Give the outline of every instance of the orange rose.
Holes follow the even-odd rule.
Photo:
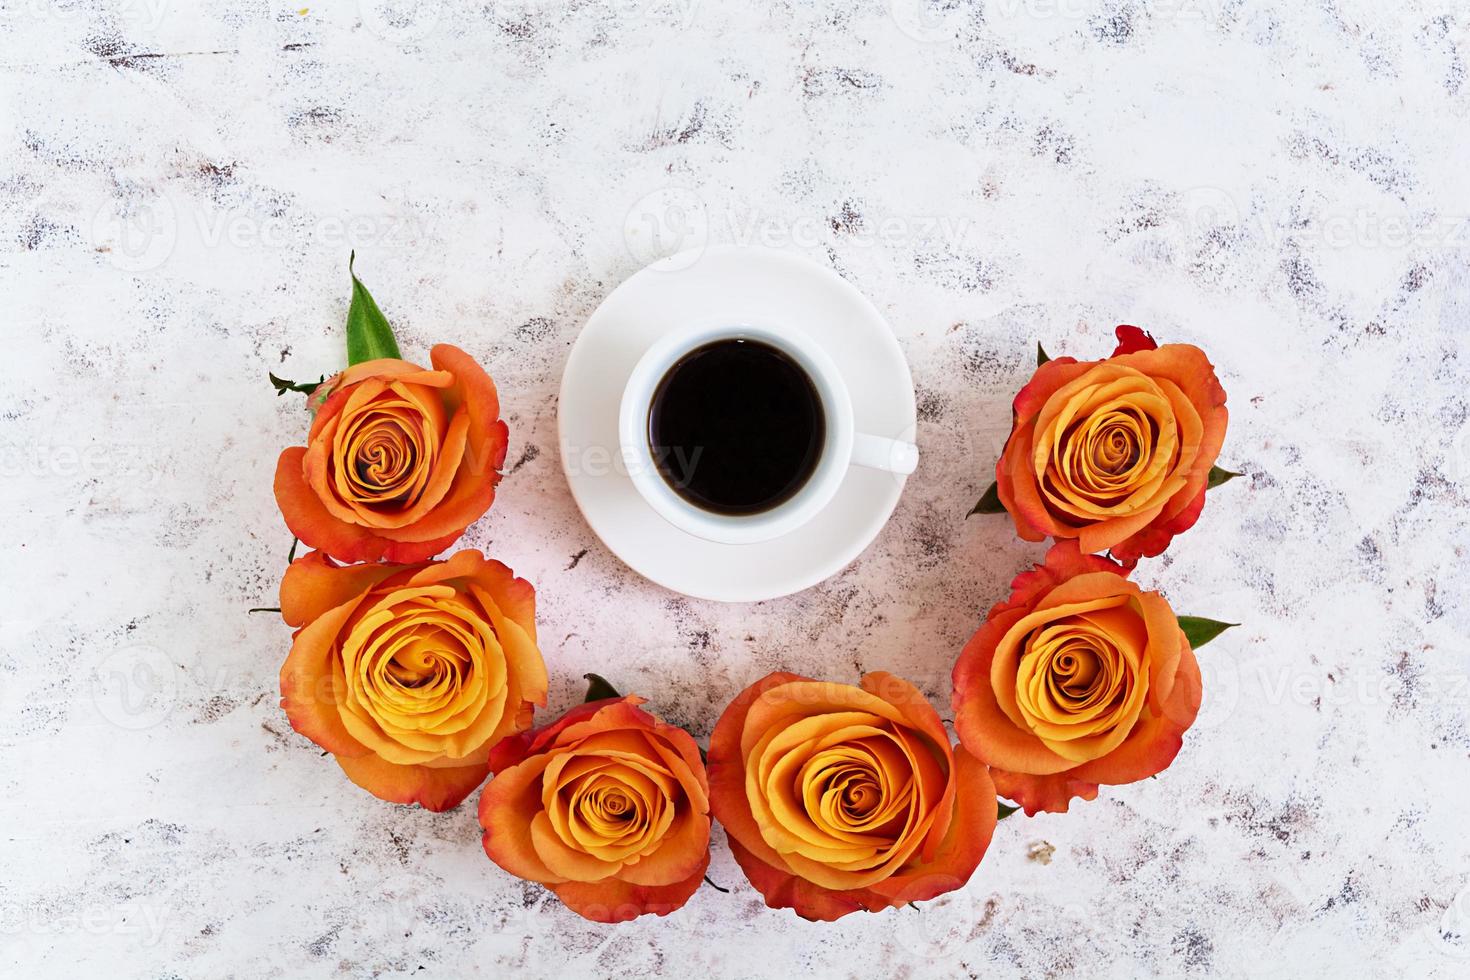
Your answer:
[[[442,343],[431,350],[432,371],[395,358],[357,363],[318,388],[310,403],[319,405],[305,447],[288,447],[279,458],[275,480],[275,495],[289,529],[304,543],[341,561],[419,562],[444,550],[491,506],[507,446],[507,426],[500,420],[497,389],[482,368],[459,348]]]
[[[1174,536],[1193,526],[1203,508],[1210,472],[1222,445],[1227,425],[1226,395],[1203,352],[1191,345],[1158,345],[1136,326],[1118,326],[1119,345],[1110,359],[1080,363],[1066,356],[1044,362],[1014,400],[1013,427],[995,474],[999,501],[1012,516],[1019,536],[1026,540],[1076,539],[1086,553],[1108,551],[1125,563],[1162,553]]]
[[[1075,540],[1055,544],[1042,565],[1014,579],[1010,600],[996,605],[959,657],[953,676],[955,726],[963,746],[989,765],[999,794],[1022,805],[1029,816],[1040,810],[1065,813],[1071,798],[1095,799],[1099,784],[1126,784],[1155,774],[1170,766],[1199,710],[1202,683],[1196,659],[1172,609],[1163,597],[1127,581],[1123,568],[1105,557],[1082,555]]]
[[[937,713],[918,690],[902,679],[878,671],[864,675],[861,688],[775,672],[749,687],[727,707],[712,736],[709,757],[712,805],[738,863],[771,908],[792,908],[805,919],[830,921],[858,910],[874,911],[934,897],[964,886],[985,853],[997,822],[996,791],[985,766],[962,748],[954,749]]]
[[[710,817],[707,780],[699,749],[690,735],[639,708],[645,699],[631,696],[582,704],[551,725],[500,743],[490,755],[494,776],[481,798],[479,812],[486,855],[510,874],[547,885],[570,909],[595,922],[621,922],[649,913],[662,916],[681,908],[701,885],[709,860]]]
[[[288,624],[300,627],[281,673],[282,704],[294,728],[332,754],[352,781],[382,799],[442,811],[456,806],[487,777],[490,747],[531,726],[533,706],[546,704],[547,674],[536,642],[533,588],[500,563],[469,549],[442,561],[405,566],[378,564],[338,567],[318,551],[308,554],[289,566],[281,586],[281,613]]]

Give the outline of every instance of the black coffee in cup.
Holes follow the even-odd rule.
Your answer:
[[[679,496],[701,509],[724,515],[753,515],[777,507],[798,493],[818,466],[826,436],[826,420],[818,390],[802,367],[778,347],[756,340],[729,338],[706,344],[685,354],[664,375],[653,394],[648,413],[648,441],[660,475]]]

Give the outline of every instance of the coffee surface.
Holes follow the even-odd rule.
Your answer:
[[[795,496],[815,470],[825,438],[825,417],[817,390],[804,370],[789,356],[772,345],[752,340],[727,338],[691,350],[669,369],[654,392],[648,419],[649,444],[664,480],[683,498],[704,510],[727,515],[751,515],[771,509]]]

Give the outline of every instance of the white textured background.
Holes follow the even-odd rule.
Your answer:
[[[1470,318],[1470,14],[1462,3],[1372,0],[740,2],[736,0],[457,0],[293,6],[262,0],[0,0],[0,321],[3,325],[0,629],[0,971],[9,976],[243,977],[552,976],[1465,976],[1470,963],[1468,512],[1470,433],[1464,341]],[[499,383],[513,438],[500,498],[467,537],[536,583],[555,714],[579,698],[581,673],[599,669],[704,740],[728,697],[777,666],[848,682],[877,667],[910,676],[945,706],[952,658],[1014,574],[1043,551],[1014,539],[1004,519],[963,518],[983,488],[1038,339],[1054,354],[1104,356],[1120,320],[1208,349],[1230,394],[1232,425],[1221,462],[1248,474],[1212,495],[1198,526],[1139,573],[1183,611],[1245,623],[1203,651],[1206,707],[1171,771],[1058,816],[1008,819],[969,888],[924,906],[815,926],[761,906],[716,835],[713,879],[678,916],[610,928],[583,922],[482,858],[472,806],[438,816],[373,800],[285,724],[275,683],[288,632],[269,614],[289,540],[269,491],[276,453],[305,432],[299,399],[274,397],[264,373],[310,378],[340,366],[349,248],[411,357],[453,340],[486,363]],[[806,594],[743,608],[686,600],[641,581],[602,549],[575,512],[556,457],[555,394],[569,344],[602,295],[656,253],[704,241],[795,246],[830,264],[874,300],[895,326],[917,381],[923,463],[886,531],[854,566]]]

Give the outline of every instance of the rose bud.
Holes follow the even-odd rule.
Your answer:
[[[701,885],[709,860],[710,819],[707,778],[698,747],[688,733],[639,708],[645,699],[630,696],[593,701],[573,709],[553,724],[500,743],[490,755],[494,776],[481,797],[479,811],[485,852],[494,863],[515,876],[545,884],[574,912],[597,922],[623,922],[645,914],[666,915],[682,907]]]
[[[1164,552],[1174,536],[1192,527],[1202,511],[1212,468],[1221,449],[1228,422],[1225,393],[1204,353],[1195,346],[1173,344],[1160,347],[1137,326],[1117,327],[1118,347],[1108,360],[1085,362],[1062,356],[1042,363],[1014,400],[1013,427],[995,472],[998,498],[1024,540],[1075,539],[1084,553],[1108,552],[1125,563]]]
[[[485,371],[459,348],[442,343],[431,350],[432,371],[398,359],[378,359],[355,364],[314,391],[310,404],[321,404],[310,428],[307,447],[289,447],[279,455],[274,492],[288,528],[305,544],[344,562],[368,561],[415,562],[429,558],[448,547],[491,506],[507,446],[507,426],[500,420],[497,390]]]
[[[995,606],[959,656],[953,675],[955,726],[962,745],[989,765],[999,794],[1020,804],[1030,816],[1039,811],[1066,812],[1071,798],[1095,799],[1099,784],[1123,784],[1143,779],[1167,768],[1181,748],[1183,732],[1194,722],[1201,700],[1201,678],[1196,658],[1173,610],[1163,597],[1127,581],[1125,569],[1107,558],[1082,554],[1075,540],[1053,545],[1043,564],[1015,578],[1010,599]]]
[[[294,728],[332,754],[352,781],[382,799],[440,811],[453,808],[486,779],[491,747],[531,726],[533,706],[546,704],[547,677],[534,626],[534,589],[503,565],[469,549],[444,560],[408,566],[381,564],[337,566],[319,552],[308,553],[288,567],[281,586],[281,613],[288,624],[300,627],[281,673],[282,704]]]
[[[778,671],[748,687],[727,707],[712,736],[709,757],[712,805],[738,863],[771,908],[790,908],[806,919],[830,921],[856,911],[876,911],[934,897],[965,885],[988,847],[997,819],[996,792],[985,766],[963,748],[954,749],[938,714],[918,690],[902,679],[877,671],[864,676],[861,687],[817,681]]]

